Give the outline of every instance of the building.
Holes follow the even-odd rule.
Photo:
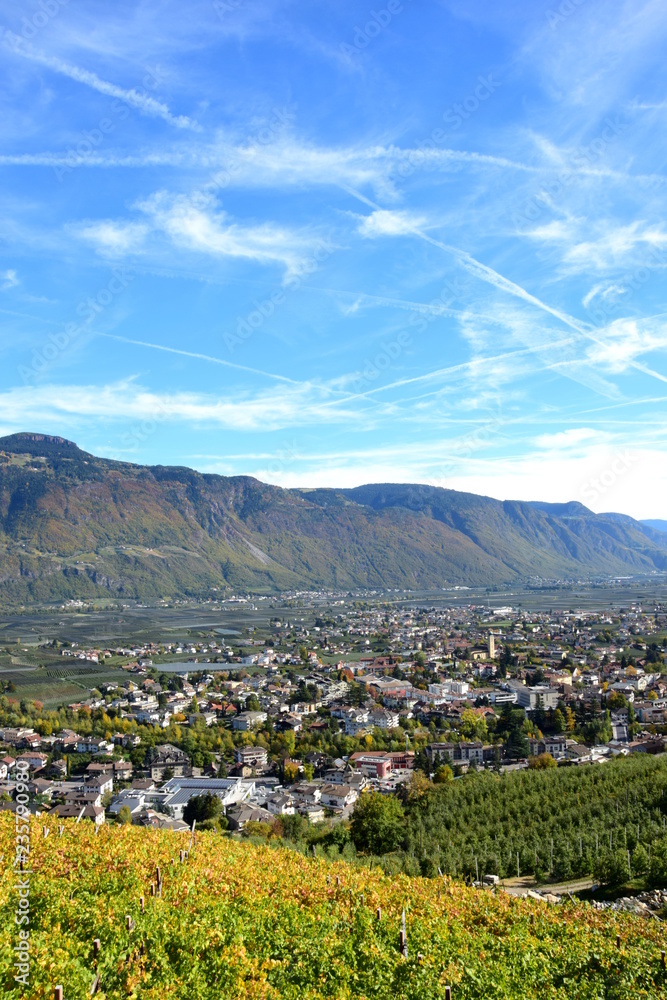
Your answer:
[[[182,778],[174,777],[165,783],[162,789],[164,796],[161,807],[172,817],[179,820],[183,819],[183,812],[190,798],[208,793],[215,795],[220,799],[224,808],[247,799],[254,790],[254,783],[238,778],[221,779],[217,778]]]
[[[266,748],[258,746],[246,746],[234,749],[234,759],[235,763],[252,767],[265,766],[268,762],[268,753]]]
[[[232,729],[238,731],[250,731],[258,727],[267,721],[268,716],[266,712],[260,711],[247,711],[239,714],[232,719]]]
[[[315,806],[319,804],[321,799],[321,788],[319,783],[306,781],[293,785],[290,790],[290,793],[295,802],[300,806]]]
[[[165,744],[148,749],[146,756],[146,762],[151,779],[162,780],[166,772],[171,772],[171,777],[179,777],[188,776],[191,772],[191,760],[185,752],[170,744]]]
[[[386,778],[392,771],[392,761],[387,752],[356,752],[350,756],[350,761],[354,763],[355,767],[369,778]]]
[[[102,797],[113,791],[113,777],[112,773],[106,773],[93,776],[86,781],[85,786],[86,790],[98,792]]]
[[[340,811],[355,803],[358,797],[358,793],[356,789],[348,785],[326,784],[321,787],[321,805]]]
[[[542,738],[540,752],[549,753],[552,757],[557,758],[565,756],[567,745],[567,737],[563,735],[556,735],[554,736],[546,736]]]
[[[56,806],[48,812],[48,815],[58,819],[78,819],[79,817],[92,820],[96,826],[104,825],[105,817],[104,809],[99,805],[92,804],[64,803]]]
[[[457,743],[433,743],[426,746],[425,753],[433,766],[440,762],[459,763],[467,762],[481,765],[484,761],[484,745],[478,741],[464,741]]]
[[[550,688],[545,685],[539,685],[531,687],[519,684],[514,684],[513,687],[516,693],[516,702],[518,706],[522,707],[527,711],[532,711],[538,708],[546,710],[557,708],[560,697],[558,690]]]
[[[44,768],[48,760],[47,755],[42,753],[29,751],[20,754],[17,758],[17,765],[22,764],[26,765],[30,771],[36,772]]]
[[[379,707],[371,711],[369,720],[373,728],[378,728],[382,730],[389,730],[398,727],[400,719],[398,712]]]
[[[268,810],[261,807],[240,803],[229,807],[226,812],[231,830],[242,830],[247,822],[264,823],[270,824],[274,821],[274,817]]]
[[[370,713],[368,709],[358,708],[350,708],[343,711],[344,730],[346,735],[356,736],[371,732],[373,725],[370,721]]]
[[[295,802],[289,794],[282,792],[267,799],[266,806],[267,810],[274,815],[294,815],[296,811]]]

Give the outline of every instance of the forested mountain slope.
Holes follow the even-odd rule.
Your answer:
[[[149,600],[165,596],[208,594],[211,587],[231,590],[272,591],[294,587],[315,588],[389,587],[421,589],[454,585],[492,585],[530,578],[574,578],[667,570],[667,536],[628,518],[594,514],[578,503],[555,509],[545,505],[493,499],[426,486],[380,485],[348,490],[287,490],[251,478],[207,475],[183,467],[141,466],[94,457],[66,440],[32,433],[0,438],[0,594],[7,600],[57,600],[66,597],[112,594]]]

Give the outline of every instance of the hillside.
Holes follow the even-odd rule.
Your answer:
[[[64,439],[35,434],[18,434],[0,439],[0,596],[6,601],[45,601],[110,594],[147,601],[166,596],[209,594],[212,587],[229,590],[274,591],[291,588],[394,588],[419,589],[457,585],[494,585],[536,578],[576,578],[667,570],[667,535],[620,515],[595,515],[580,504],[557,505],[504,501],[427,486],[382,485],[343,490],[286,490],[250,478],[204,475],[187,468],[137,465],[97,458]]]
[[[180,863],[179,850],[188,847],[188,836],[133,827],[104,827],[96,836],[91,824],[65,823],[62,837],[52,822],[49,837],[43,838],[43,820],[31,822],[30,927],[31,969],[29,991],[13,982],[16,896],[10,868],[15,852],[14,816],[0,815],[0,851],[3,870],[0,891],[2,977],[6,999],[53,996],[55,984],[63,985],[66,1000],[84,1000],[99,975],[99,996],[114,1000],[131,996],[141,1000],[232,997],[259,1000],[442,1000],[449,984],[453,1000],[602,1000],[653,1000],[663,996],[667,980],[659,957],[667,945],[664,923],[569,903],[555,906],[467,888],[451,881],[388,877],[376,870],[305,858],[297,853],[230,841],[214,833],[199,834],[191,857]],[[402,910],[406,910],[407,958],[399,952],[399,933]],[[150,893],[159,865],[163,889],[156,899]],[[94,957],[93,940],[100,940],[99,958]]]

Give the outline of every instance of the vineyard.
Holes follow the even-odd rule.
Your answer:
[[[2,987],[6,1000],[53,998],[55,986],[62,984],[64,1000],[82,1000],[86,997],[197,1000],[214,997],[300,1000],[362,998],[369,1000],[444,1000],[450,986],[452,1000],[656,998],[665,996],[667,977],[661,955],[667,947],[667,931],[661,923],[572,903],[555,906],[470,888],[447,879],[425,880],[305,857],[296,852],[234,842],[214,833],[201,833],[188,857],[189,835],[131,827],[104,827],[96,834],[91,824],[68,824],[44,837],[40,819],[31,823],[30,926],[31,968],[29,988],[16,986],[11,969],[18,937],[14,921],[17,899],[10,865],[14,854],[14,816],[0,815],[0,851],[2,862],[0,943]],[[406,938],[398,945],[404,911]]]
[[[632,874],[645,875],[652,884],[667,885],[667,758],[636,754],[604,765],[518,772],[501,777],[485,772],[433,788],[424,796],[408,805],[406,849],[401,859],[403,866],[433,876],[439,870],[457,877],[475,876],[477,871],[507,877],[518,873],[567,879],[593,873],[602,881],[615,881],[615,873],[628,879],[628,862]]]

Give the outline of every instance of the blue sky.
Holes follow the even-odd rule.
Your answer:
[[[415,480],[509,499],[579,500],[597,511],[617,510],[640,517],[667,517],[667,460],[665,456],[667,201],[665,118],[667,7],[656,0],[564,0],[558,5],[480,0],[336,0],[193,0],[189,3],[2,0],[0,250],[0,433],[34,430],[65,435],[93,453],[130,461],[187,465],[209,472],[248,474],[283,485],[308,486]]]

